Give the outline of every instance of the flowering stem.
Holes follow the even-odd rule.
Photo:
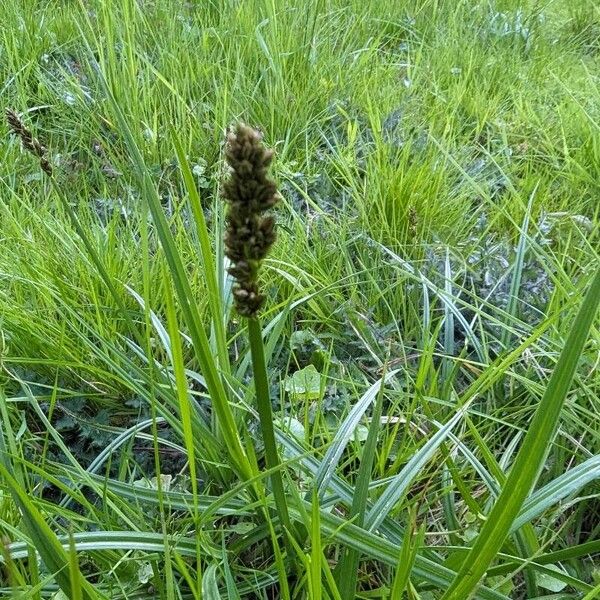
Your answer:
[[[281,464],[279,458],[274,431],[273,416],[270,397],[268,376],[265,359],[261,325],[258,317],[251,317],[247,319],[257,405],[265,452],[266,465],[268,469],[276,468]],[[286,501],[281,471],[277,470],[271,476],[271,480],[276,507],[280,521],[288,535],[292,535],[293,531]]]

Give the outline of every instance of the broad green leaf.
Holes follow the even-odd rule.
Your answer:
[[[300,370],[296,371],[291,375],[287,377],[284,383],[285,387],[285,391],[289,393],[290,401],[306,401],[315,400],[319,398],[321,387],[321,381],[322,377],[313,364],[311,364]]]

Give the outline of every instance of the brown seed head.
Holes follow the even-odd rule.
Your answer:
[[[48,160],[46,154],[46,149],[25,125],[19,116],[14,110],[7,108],[6,113],[7,122],[13,134],[20,138],[24,149],[33,155],[39,160],[42,170],[48,175],[52,176],[52,166]]]
[[[225,156],[231,170],[229,178],[224,182],[222,194],[229,206],[227,216],[228,222],[225,238],[226,253],[232,264],[229,271],[236,281],[233,292],[236,306],[239,313],[248,317],[255,317],[264,299],[257,288],[257,276],[260,263],[265,257],[275,240],[275,222],[272,216],[264,216],[264,212],[272,208],[280,199],[275,183],[268,176],[268,169],[273,157],[273,152],[264,147],[260,133],[252,128],[239,123],[228,135]]]

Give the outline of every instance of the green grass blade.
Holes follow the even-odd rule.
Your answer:
[[[424,525],[419,530],[417,536],[413,539],[413,534],[416,519],[414,513],[411,519],[411,523],[406,527],[405,534],[394,578],[391,589],[391,598],[401,598],[410,580],[410,575],[420,548],[423,544],[425,532]]]
[[[544,511],[576,493],[585,486],[593,481],[600,479],[600,456],[595,456],[590,459],[564,473],[529,496],[523,505],[519,514],[510,528],[511,532],[515,531],[526,523],[541,515]]]
[[[366,527],[371,531],[375,530],[388,515],[393,508],[406,492],[411,483],[421,470],[432,458],[440,446],[463,416],[464,408],[459,411],[442,427],[412,456],[407,464],[398,475],[394,476],[378,499],[370,509],[365,520]]]
[[[193,497],[193,505],[198,506],[197,498],[198,494],[195,455],[195,445],[193,431],[189,391],[186,377],[182,351],[181,338],[179,330],[172,297],[170,291],[170,286],[167,285],[166,304],[166,310],[171,348],[172,363],[175,376],[176,390],[179,403],[179,413],[181,418],[183,434],[183,439],[187,452]]]
[[[215,343],[219,366],[222,373],[228,374],[230,370],[230,365],[225,328],[225,319],[227,312],[222,304],[214,259],[208,230],[198,190],[194,181],[193,175],[186,157],[179,136],[170,123],[169,128],[173,145],[175,149],[179,166],[188,195],[196,228],[196,232],[201,254],[201,267],[204,281],[206,282],[208,294],[208,303],[214,330]]]
[[[69,535],[69,569],[72,586],[70,600],[83,600],[82,577],[79,569],[79,565],[77,557],[76,549],[72,535]]]
[[[206,600],[221,600],[221,595],[219,589],[217,577],[218,569],[217,565],[213,563],[209,565],[203,573],[202,584],[202,597]]]
[[[379,560],[388,565],[394,567],[398,565],[399,545],[355,525],[340,517],[322,510],[321,515],[321,525],[323,533],[332,537],[341,543],[357,550],[363,555],[375,560]],[[415,577],[440,587],[446,587],[455,576],[455,572],[419,555],[415,560],[414,573]],[[506,596],[483,586],[475,595],[482,600],[507,600]],[[298,508],[294,507],[292,512],[300,512]],[[308,508],[311,503],[305,503]]]
[[[403,273],[411,280],[425,287],[438,297],[444,306],[453,316],[465,331],[465,334],[475,350],[480,361],[485,363],[486,357],[486,352],[481,342],[464,316],[455,304],[455,297],[446,293],[446,290],[439,287],[418,270],[397,254],[382,244],[373,240],[373,243],[379,247],[395,261],[399,270]]]
[[[267,468],[275,469],[281,465],[274,430],[274,425],[269,388],[269,382],[265,359],[261,326],[258,318],[247,318],[250,345],[252,358],[253,372],[257,406],[264,445]],[[280,521],[288,535],[295,535],[289,515],[281,470],[277,469],[271,476],[274,497]]]
[[[587,556],[591,557],[600,552],[600,540],[589,542],[575,546],[571,546],[557,551],[545,553],[535,557],[531,564],[536,565],[554,564]],[[518,567],[519,563],[525,560],[521,558],[515,559],[508,559],[516,562],[508,562],[490,568],[488,572],[488,576],[505,575],[513,571]],[[505,555],[499,553],[499,558],[506,559]],[[468,549],[460,549],[466,552],[468,552]]]
[[[384,388],[383,384],[386,380],[386,363],[379,387],[372,415],[367,438],[362,455],[354,491],[351,508],[348,516],[357,526],[362,526],[367,505],[370,483],[377,445],[377,440],[383,407]],[[360,555],[356,550],[346,548],[335,573],[340,594],[343,600],[351,600],[355,598],[358,575]]]
[[[443,596],[443,600],[464,600],[476,589],[490,564],[501,548],[528,494],[536,482],[557,426],[563,404],[567,394],[590,328],[594,320],[600,300],[600,271],[598,269],[573,325],[542,399],[537,409],[514,464],[498,498],[475,542],[452,583]]]
[[[527,248],[528,232],[533,200],[537,191],[538,183],[531,194],[526,209],[522,225],[514,263],[512,270],[512,276],[508,302],[506,309],[506,320],[518,318],[518,312],[519,292],[521,285],[525,256]],[[503,348],[507,348],[510,342],[511,336],[511,330],[506,326],[503,330],[501,338],[501,344]]]
[[[321,564],[323,559],[321,533],[319,500],[315,489],[313,487],[312,504],[312,509],[310,513],[311,523],[311,548],[309,576],[310,578],[310,585],[309,589],[312,589],[311,597],[315,600],[321,600],[322,596],[322,591]],[[354,594],[354,588],[352,593]]]
[[[28,536],[49,571],[54,574],[55,580],[66,595],[71,598],[73,589],[81,588],[81,597],[85,600],[96,600],[104,597],[82,578],[77,581],[73,581],[71,564],[68,556],[57,537],[44,520],[41,514],[32,502],[27,494],[9,472],[4,465],[0,463],[0,474],[5,484],[10,491],[21,512]],[[69,547],[69,540],[65,545]]]
[[[213,406],[234,466],[244,479],[252,476],[253,470],[242,444],[227,394],[209,343],[186,273],[182,259],[178,251],[162,207],[158,193],[151,179],[143,158],[127,120],[113,94],[104,74],[98,69],[97,77],[117,120],[133,165],[133,171],[139,183],[143,197],[148,206],[169,267],[181,309],[189,330],[195,352],[208,388]]]
[[[344,449],[354,434],[354,432],[364,414],[377,395],[381,387],[395,375],[399,370],[395,370],[388,373],[369,388],[352,408],[350,412],[340,425],[333,440],[328,449],[315,476],[315,484],[317,487],[320,499],[322,498],[328,487]]]
[[[321,516],[322,525],[324,530],[346,545],[358,550],[363,554],[372,558],[380,558],[392,567],[397,565],[399,548],[404,534],[397,522],[388,516],[379,526],[379,531],[386,539],[381,538],[338,517],[322,511]],[[441,587],[446,587],[454,576],[455,572],[440,565],[440,564],[418,555],[415,561],[415,576],[431,584]],[[277,430],[277,436],[278,440],[292,456],[300,457],[300,463],[306,471],[314,476],[321,466],[323,462],[307,452],[291,437]],[[351,505],[354,492],[350,485],[334,474],[329,485],[333,493],[347,506]],[[477,597],[484,599],[501,599],[506,600],[506,596],[493,592],[488,589],[482,589]],[[383,550],[382,546],[390,551]]]
[[[222,557],[222,563],[227,593],[227,597],[231,600],[242,600],[238,590],[230,567],[225,544],[225,540],[223,540]]]
[[[455,329],[454,312],[449,308],[455,304],[449,300],[444,303],[444,356],[442,364],[443,397],[449,398],[452,382],[453,358],[455,354]],[[453,281],[449,250],[447,248],[444,267],[444,292],[446,300],[454,297],[453,290]]]

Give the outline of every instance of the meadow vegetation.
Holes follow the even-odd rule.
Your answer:
[[[0,26],[0,106],[8,119],[0,124],[0,596],[25,599],[246,598],[439,600],[584,599],[600,598],[600,260],[600,8],[588,0],[481,0],[450,2],[438,0],[15,0],[2,3]],[[234,273],[247,291],[264,295],[264,306],[245,309],[228,269],[235,253],[225,199],[235,206],[235,134],[238,122],[256,128],[275,157],[268,168],[282,199],[267,203],[277,223],[277,241],[270,247],[270,224],[250,276],[240,265]],[[255,149],[265,170],[270,159]]]

